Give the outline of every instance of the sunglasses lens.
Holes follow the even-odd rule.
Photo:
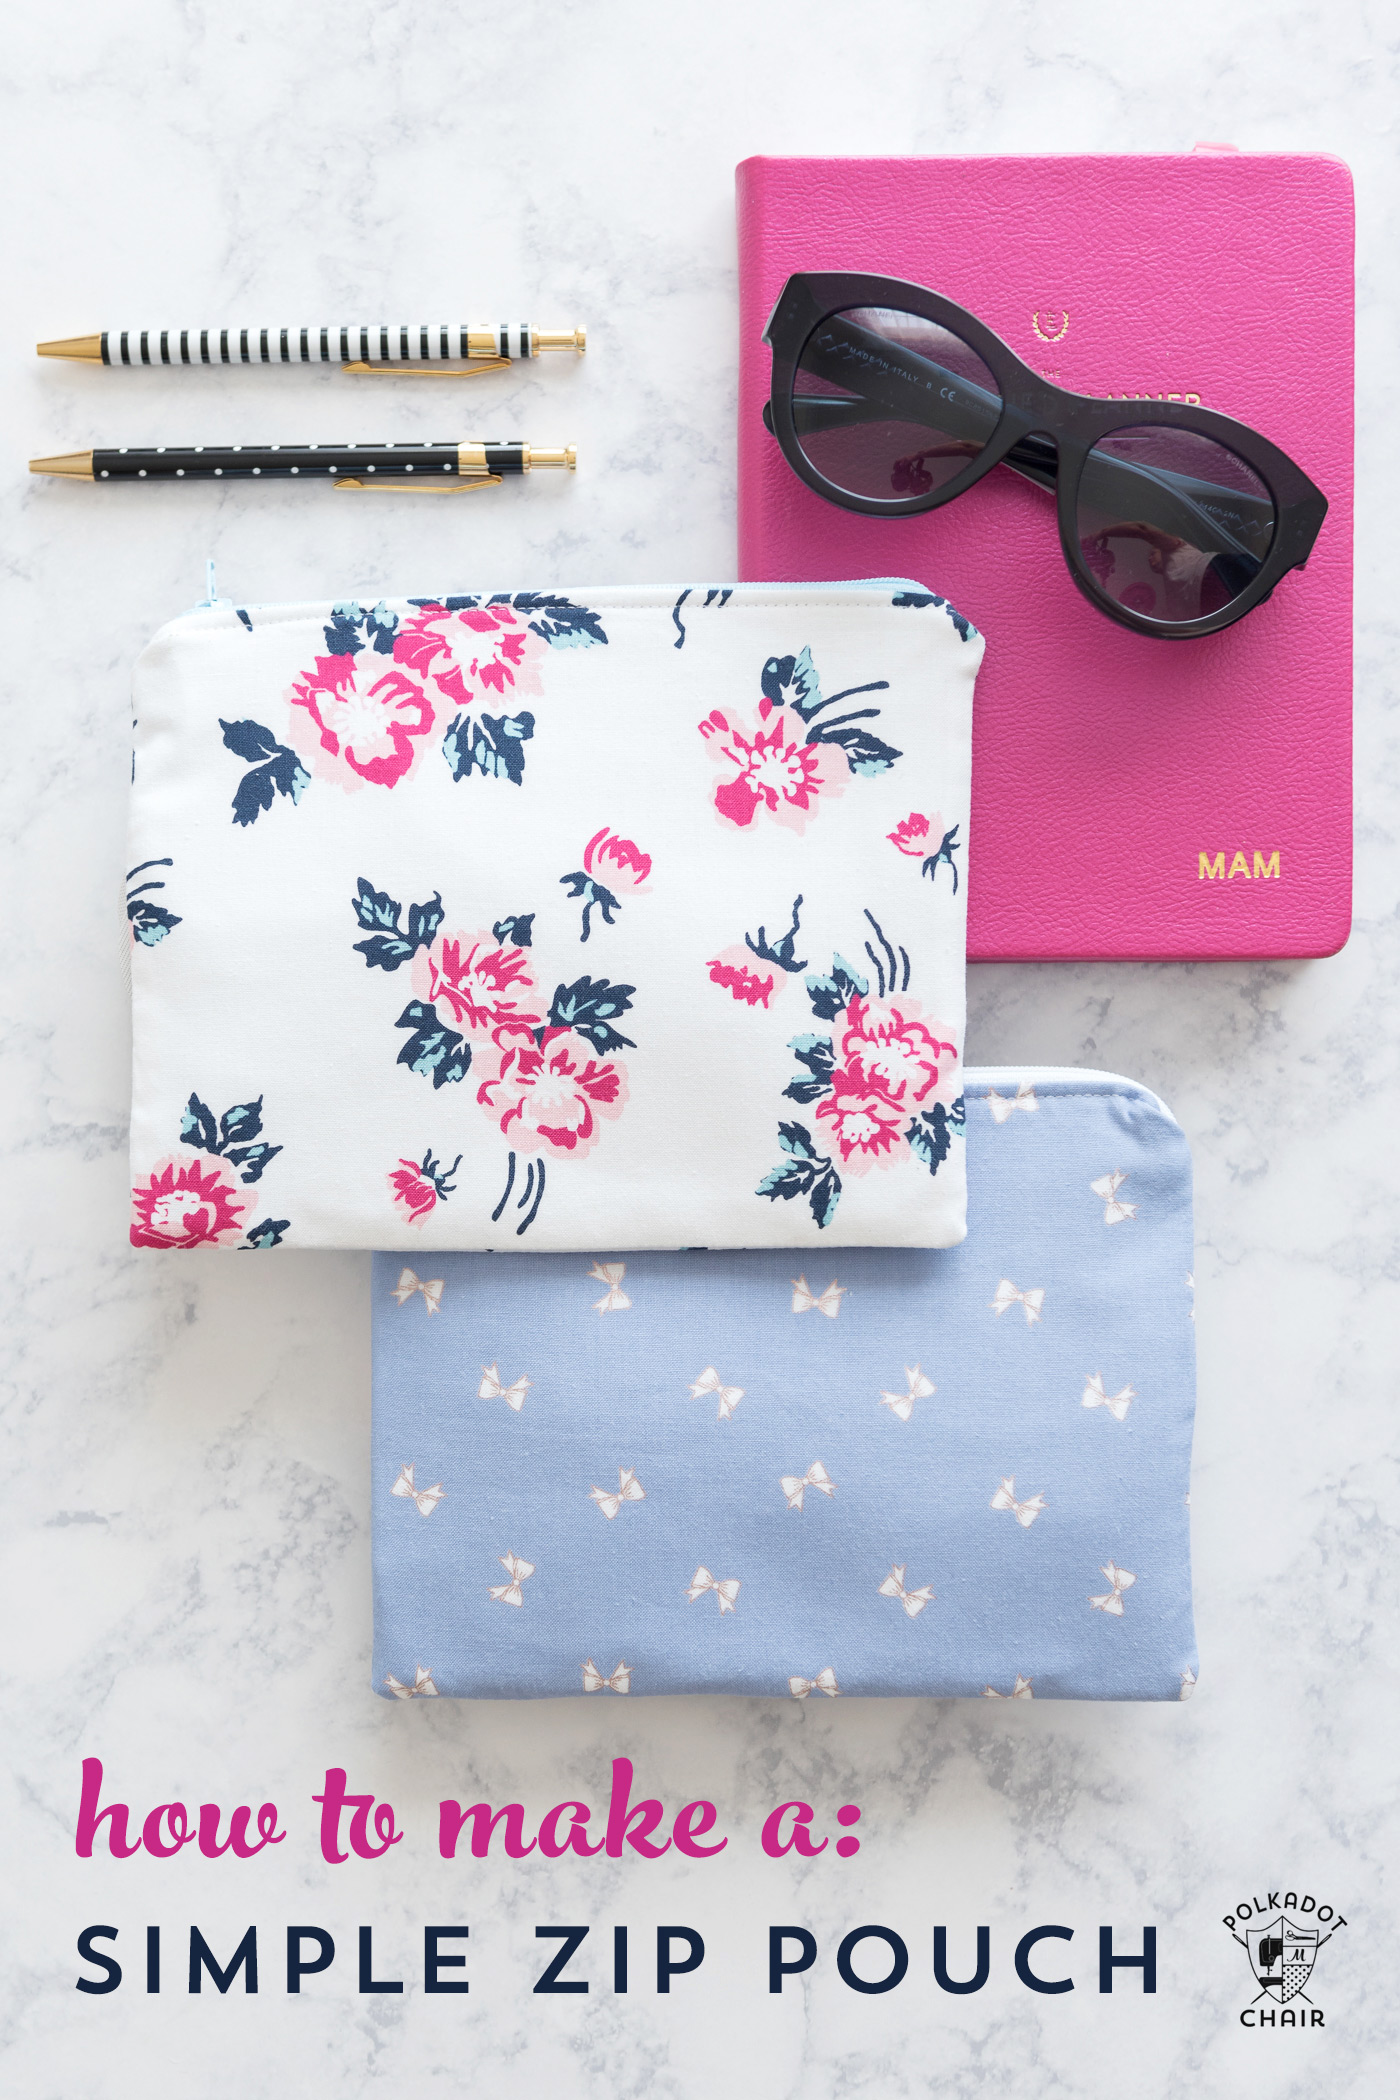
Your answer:
[[[1278,515],[1269,487],[1241,457],[1211,437],[1175,426],[1140,425],[1118,429],[1098,441],[1086,460],[1077,501],[1077,533],[1081,555],[1099,593],[1141,617],[1172,624],[1205,618],[1229,605],[1257,576],[1272,542]]]
[[[798,442],[810,465],[837,489],[870,500],[902,503],[938,490],[962,473],[984,448],[999,420],[1002,402],[997,380],[978,354],[956,334],[914,314],[887,308],[853,308],[825,317],[808,338],[795,373],[791,406]]]

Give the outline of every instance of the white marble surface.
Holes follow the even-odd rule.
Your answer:
[[[0,305],[4,632],[3,1274],[5,1839],[0,2034],[7,2090],[30,2100],[363,2094],[387,2086],[542,2096],[708,2095],[1371,2096],[1394,2050],[1397,1201],[1396,670],[1397,43],[1381,4],[1182,4],[1166,14],[1069,0],[886,5],[408,4],[54,0],[7,14],[4,101],[6,299]],[[1141,1077],[1172,1101],[1197,1149],[1201,1395],[1194,1508],[1202,1679],[1192,1704],[1167,1707],[586,1702],[531,1708],[385,1705],[369,1697],[367,1257],[135,1259],[124,1249],[126,1054],[121,907],[129,662],[156,623],[201,596],[205,554],[240,601],[480,584],[724,577],[733,570],[734,163],[749,152],[1181,148],[1199,137],[1349,156],[1360,204],[1357,930],[1341,957],[1309,966],[996,968],[972,973],[970,1049],[977,1059],[1088,1062]],[[462,395],[385,381],[363,402],[337,374],[118,375],[36,363],[32,342],[122,316],[215,321],[447,307],[590,322],[589,359]],[[581,447],[580,473],[455,506],[272,490],[107,492],[27,480],[26,455],[108,440],[442,432],[473,417]],[[732,1843],[710,1863],[442,1863],[432,1842],[437,1798],[596,1799],[617,1751],[668,1801],[715,1798]],[[75,1860],[71,1834],[83,1754],[128,1802],[276,1799],[292,1835],[254,1862]],[[1283,1885],[1341,1905],[1351,1923],[1318,1961],[1323,2033],[1246,2035],[1247,1968],[1220,1921],[1234,1900]],[[532,1998],[535,1923],[631,1924],[635,1989]],[[382,1862],[321,1865],[309,1797],[332,1763],[394,1802],[409,1838]],[[472,1925],[469,1998],[357,1996],[353,1926],[376,1925],[376,1959],[412,1979],[424,1923]],[[864,1807],[857,1859],[770,1863],[756,1845],[762,1813],[787,1795]],[[186,1996],[179,1941],[193,1921],[225,1952],[250,1921],[265,1931],[261,1995]],[[870,1921],[904,1932],[914,1965],[891,1996],[858,1997],[834,1978],[833,1937]],[[1159,1994],[1095,1991],[1096,1927],[1160,1928]],[[1032,1997],[1009,1972],[1013,1938],[1042,1921],[1074,1926],[1072,1997]],[[933,1989],[930,1936],[993,1926],[994,1981],[973,1998]],[[812,1990],[765,1994],[763,1927],[801,1920],[824,1942]],[[643,1933],[673,1920],[706,1933],[707,1963],[663,2001],[650,1990]],[[110,1998],[75,1995],[74,1934],[96,1920],[119,1924],[129,1980]],[[338,1965],[293,2001],[281,1990],[280,1929],[306,1921],[336,1932]],[[141,1993],[140,1930],[167,1926],[166,1991]]]

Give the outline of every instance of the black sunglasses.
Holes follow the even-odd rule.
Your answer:
[[[763,416],[792,468],[816,494],[869,516],[907,517],[949,503],[1000,463],[1056,495],[1061,545],[1074,581],[1099,611],[1139,633],[1176,638],[1211,635],[1262,604],[1288,569],[1305,565],[1327,510],[1327,500],[1289,457],[1247,426],[1201,406],[1169,401],[1114,401],[1071,393],[1046,382],[968,311],[922,286],[865,273],[805,272],[789,277],[763,333],[773,355],[771,397]]]

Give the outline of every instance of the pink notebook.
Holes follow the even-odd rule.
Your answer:
[[[988,637],[975,705],[968,934],[970,959],[1291,957],[1333,953],[1350,926],[1352,637],[1353,215],[1349,170],[1332,157],[1202,150],[1178,156],[747,160],[736,171],[741,289],[738,558],[744,579],[779,581],[910,575],[940,591]],[[1289,571],[1265,605],[1215,637],[1173,642],[1122,631],[1080,597],[1061,558],[1052,500],[1001,468],[945,509],[902,521],[862,517],[824,502],[793,475],[761,420],[771,362],[760,335],[784,281],[794,269],[870,270],[923,283],[971,309],[1033,367],[1072,391],[1117,396],[1191,395],[1250,424],[1292,455],[1331,505],[1307,569]]]

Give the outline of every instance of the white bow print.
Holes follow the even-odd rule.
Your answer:
[[[1044,1288],[1036,1288],[1023,1292],[1017,1289],[1009,1279],[1003,1278],[998,1285],[991,1307],[999,1316],[1019,1302],[1024,1308],[1027,1324],[1036,1324],[1040,1319],[1045,1293]]]
[[[810,1486],[829,1498],[835,1495],[836,1487],[821,1461],[814,1461],[803,1477],[781,1476],[780,1486],[787,1499],[789,1509],[803,1510],[805,1489]]]
[[[1015,1500],[1014,1491],[1014,1476],[1003,1478],[989,1505],[994,1510],[1012,1512],[1018,1524],[1027,1530],[1046,1506],[1042,1492],[1022,1501]]]
[[[1032,1680],[1018,1673],[1015,1677],[1013,1691],[1005,1694],[997,1691],[989,1685],[984,1686],[982,1697],[996,1699],[1033,1699]]]
[[[1023,1081],[1018,1084],[1016,1095],[1012,1097],[1001,1097],[995,1090],[989,1089],[987,1099],[995,1124],[1004,1124],[1015,1111],[1035,1112],[1039,1107],[1033,1086]]]
[[[584,1691],[590,1693],[606,1690],[623,1695],[629,1694],[632,1667],[620,1661],[610,1677],[605,1677],[598,1671],[591,1657],[586,1659],[582,1667],[582,1682]]]
[[[906,1563],[893,1565],[890,1572],[879,1585],[878,1594],[899,1600],[906,1614],[912,1618],[917,1616],[927,1604],[936,1600],[931,1586],[926,1585],[914,1590],[907,1590],[904,1585]]]
[[[506,1555],[498,1558],[510,1577],[509,1583],[497,1586],[490,1586],[489,1593],[493,1600],[519,1607],[524,1603],[520,1585],[534,1574],[536,1565],[518,1557],[509,1550]]]
[[[834,1669],[828,1665],[811,1680],[799,1675],[791,1675],[788,1680],[791,1697],[804,1701],[812,1691],[819,1691],[831,1698],[841,1695]]]
[[[532,1383],[524,1374],[510,1385],[503,1385],[499,1379],[497,1362],[484,1368],[477,1395],[482,1399],[504,1398],[513,1411],[519,1412]]]
[[[726,1420],[731,1417],[739,1401],[744,1395],[744,1388],[726,1386],[722,1383],[714,1367],[710,1365],[690,1387],[690,1396],[698,1398],[713,1394],[718,1396],[717,1420]]]
[[[422,1291],[427,1312],[431,1315],[438,1311],[444,1290],[444,1279],[421,1281],[410,1267],[405,1266],[401,1271],[397,1286],[393,1287],[392,1294],[402,1308],[416,1292]]]
[[[1188,1667],[1179,1673],[1180,1681],[1179,1699],[1183,1701],[1191,1697],[1197,1681],[1196,1673]]]
[[[1124,1612],[1122,1593],[1136,1582],[1137,1576],[1117,1567],[1111,1559],[1100,1571],[1109,1578],[1111,1588],[1106,1594],[1088,1597],[1091,1607],[1121,1618]]]
[[[414,1464],[402,1464],[400,1475],[393,1485],[391,1491],[394,1496],[413,1499],[422,1517],[429,1517],[445,1493],[441,1482],[422,1490],[416,1488],[414,1478]]]
[[[1105,1201],[1104,1224],[1111,1225],[1136,1217],[1138,1206],[1117,1200],[1117,1191],[1129,1177],[1121,1171],[1115,1171],[1091,1182],[1089,1186],[1092,1193]]]
[[[920,1366],[906,1367],[907,1392],[901,1395],[881,1389],[880,1403],[887,1406],[897,1418],[906,1423],[910,1420],[915,1400],[932,1396],[936,1390],[934,1384],[923,1375]]]
[[[635,1469],[619,1467],[619,1487],[616,1492],[602,1490],[595,1486],[590,1487],[590,1497],[610,1521],[615,1518],[623,1502],[633,1502],[645,1498],[644,1490],[636,1477]]]
[[[412,1685],[404,1684],[392,1675],[386,1675],[384,1682],[396,1698],[406,1700],[419,1696],[430,1697],[439,1696],[437,1688],[428,1670],[418,1665]]]
[[[717,1597],[720,1615],[733,1611],[741,1586],[740,1581],[735,1579],[716,1580],[703,1565],[698,1567],[687,1588],[686,1593],[690,1601],[695,1601],[707,1592],[713,1591]]]
[[[594,1262],[589,1271],[589,1278],[605,1285],[605,1295],[595,1303],[594,1309],[601,1314],[612,1311],[630,1309],[632,1304],[630,1297],[619,1287],[626,1271],[626,1263],[600,1263]]]
[[[1110,1395],[1106,1390],[1101,1374],[1096,1373],[1088,1376],[1082,1397],[1082,1406],[1086,1408],[1106,1407],[1117,1421],[1123,1421],[1132,1400],[1136,1397],[1135,1390],[1130,1384],[1123,1387],[1118,1393]]]
[[[814,1309],[834,1320],[840,1312],[840,1301],[847,1289],[835,1279],[817,1296],[810,1289],[804,1275],[792,1280],[792,1310],[794,1314],[807,1312]]]

